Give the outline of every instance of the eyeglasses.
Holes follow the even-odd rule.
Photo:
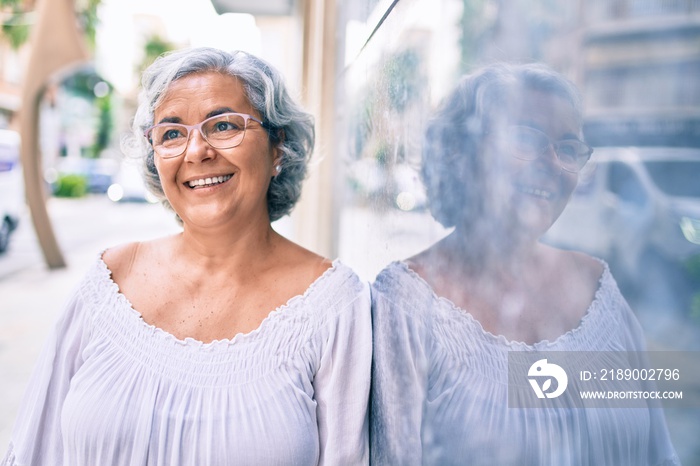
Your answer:
[[[553,141],[543,132],[527,126],[510,126],[500,136],[501,141],[515,158],[528,161],[534,161],[544,154],[551,145],[553,147],[562,169],[569,172],[576,173],[582,169],[590,158],[593,149],[585,143],[576,139],[568,139]]]
[[[162,123],[152,126],[144,132],[144,136],[148,139],[156,154],[163,159],[172,158],[183,154],[187,146],[191,132],[196,129],[210,146],[216,149],[229,149],[241,145],[250,119],[265,127],[264,123],[248,114],[230,113],[225,113],[208,118],[196,125],[188,125],[177,123]]]

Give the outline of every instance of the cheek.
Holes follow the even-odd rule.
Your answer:
[[[567,172],[562,170],[560,184],[563,196],[568,200],[577,186],[578,180],[578,174],[574,173]]]
[[[157,172],[161,187],[163,191],[166,195],[172,188],[172,186],[175,182],[175,175],[176,171],[171,165],[166,162],[161,161],[156,158],[155,163],[156,172]]]

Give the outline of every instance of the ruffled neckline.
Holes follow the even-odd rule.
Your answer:
[[[112,278],[112,272],[102,258],[104,251],[99,254],[96,266],[98,271],[98,286],[102,285],[108,289],[109,297],[117,301],[117,311],[125,310],[126,314],[122,318],[140,326],[143,330],[158,336],[164,340],[178,345],[210,349],[218,347],[228,347],[232,345],[253,341],[266,333],[268,328],[274,327],[279,321],[294,317],[297,314],[307,308],[305,304],[317,294],[331,279],[346,268],[338,259],[334,259],[331,266],[312,282],[303,294],[293,296],[285,303],[272,310],[261,322],[259,326],[249,332],[241,332],[229,338],[215,339],[207,343],[192,337],[179,338],[167,331],[145,321],[141,313],[136,309],[125,295],[120,291],[119,286]]]
[[[591,302],[579,322],[577,326],[560,335],[553,340],[545,339],[530,344],[523,341],[509,339],[501,334],[495,334],[485,329],[479,320],[474,317],[470,312],[458,306],[448,298],[438,295],[428,283],[404,261],[394,261],[389,268],[394,267],[400,268],[416,281],[420,283],[421,287],[437,302],[444,306],[453,318],[466,321],[490,342],[515,350],[524,351],[545,351],[560,346],[565,342],[573,339],[590,327],[596,315],[601,312],[601,304],[603,300],[607,282],[612,279],[607,263],[601,259],[593,258],[603,264],[603,271],[599,277],[597,289]]]

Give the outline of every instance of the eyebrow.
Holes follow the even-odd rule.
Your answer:
[[[582,139],[580,139],[578,134],[569,133],[565,133],[561,139],[558,140],[577,140],[582,142]],[[525,126],[532,127],[530,128],[536,129],[546,134],[547,134],[545,130],[543,128],[536,124],[532,122],[525,122],[520,124],[520,125]]]
[[[211,111],[206,115],[205,119],[208,118],[218,115],[226,113],[239,113],[234,110],[228,107],[221,107]]]
[[[214,116],[215,116],[227,113],[238,113],[229,107],[221,107],[211,111],[205,116],[205,120]],[[178,117],[175,116],[171,117],[165,117],[160,120],[157,124],[166,123],[180,123],[183,121]]]
[[[577,134],[569,133],[565,133],[562,138],[558,139],[561,141],[570,140],[575,140],[583,142],[579,137]]]
[[[181,121],[182,120],[178,117],[164,117],[166,118],[162,118],[157,124],[168,123],[180,123]]]

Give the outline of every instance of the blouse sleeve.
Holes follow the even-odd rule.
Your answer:
[[[319,465],[368,465],[369,457],[368,426],[368,405],[372,350],[369,286],[358,281],[357,286],[359,291],[351,303],[338,310],[324,341],[319,367],[313,381],[320,441],[320,452]]]
[[[82,303],[77,290],[70,299],[64,312],[59,319],[42,351],[34,369],[19,410],[12,434],[9,450],[0,465],[4,466],[47,465],[57,466],[63,464],[63,449],[61,429],[61,411],[72,378],[82,363],[82,350],[87,339],[86,325],[83,320]]]
[[[371,463],[378,465],[422,465],[422,428],[424,404],[427,395],[428,375],[427,326],[410,312],[413,306],[402,302],[400,297],[376,291],[372,288],[372,308],[374,335],[374,354],[372,375],[371,416],[370,436],[371,440]]]

